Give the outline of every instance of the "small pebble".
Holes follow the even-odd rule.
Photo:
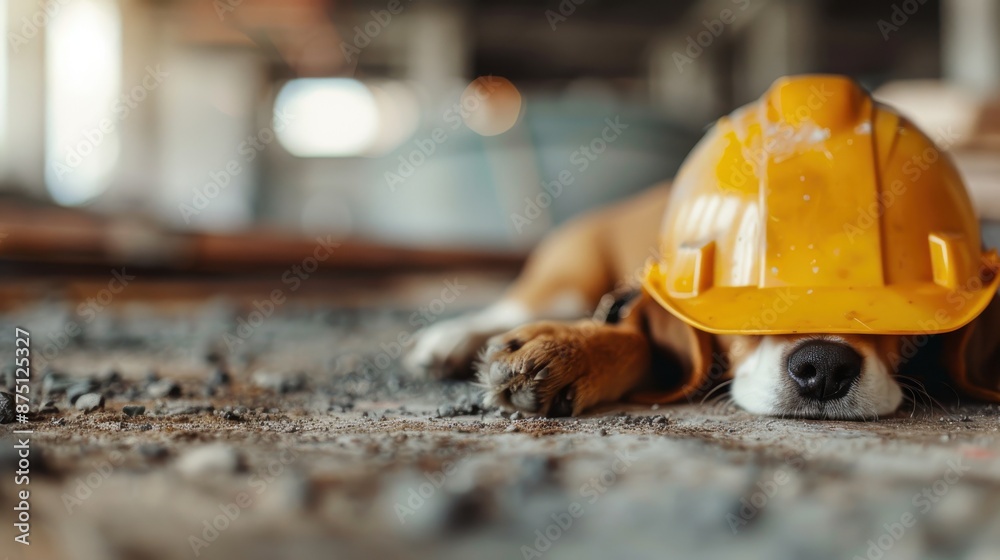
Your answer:
[[[241,421],[242,417],[237,413],[231,410],[222,411],[219,415],[223,419],[231,421]]]
[[[606,429],[602,428],[598,431],[598,435],[604,437],[602,436],[607,436],[608,433]]]
[[[465,416],[485,414],[487,411],[483,408],[479,402],[463,397],[454,404],[447,404],[440,406],[437,410],[437,418],[450,418],[460,416]],[[499,412],[500,417],[507,417],[507,413]]]
[[[12,394],[4,392],[0,392],[0,424],[6,424],[14,422],[16,417],[15,412],[15,396]]]
[[[134,417],[139,416],[144,414],[146,409],[145,406],[139,405],[125,405],[122,410],[125,415],[129,417]]]
[[[81,396],[92,392],[97,388],[97,384],[89,380],[80,382],[73,385],[66,390],[66,397],[71,405],[76,403],[77,399]]]
[[[88,413],[99,409],[103,409],[105,403],[103,395],[96,393],[87,393],[77,398],[75,404],[76,409]]]
[[[41,406],[39,412],[41,414],[56,414],[60,412],[54,401],[45,401]]]
[[[227,386],[231,384],[231,375],[225,370],[220,368],[215,370],[207,381],[207,385],[214,388],[223,386]]]
[[[179,397],[181,394],[180,386],[176,383],[170,380],[163,380],[151,383],[146,390],[147,394],[152,398],[157,399],[171,397]]]
[[[101,380],[102,386],[107,387],[116,384],[121,383],[123,379],[120,373],[116,370],[110,370]]]
[[[456,410],[454,406],[450,405],[441,405],[437,410],[437,418],[448,418],[456,416]]]
[[[141,444],[138,449],[141,454],[146,457],[152,459],[160,459],[164,458],[169,454],[167,448],[161,445],[153,443],[149,443],[145,444]]]
[[[521,418],[521,414],[519,411],[515,411],[509,417],[511,421],[517,420]]]
[[[220,473],[227,474],[237,472],[241,467],[243,462],[241,456],[234,448],[224,444],[211,444],[192,449],[184,453],[177,461],[177,467],[181,473],[192,478],[211,473]]]
[[[505,432],[519,432],[520,428],[515,424],[510,424],[505,430]]]
[[[184,401],[172,403],[162,408],[157,410],[157,414],[164,416],[197,415],[205,413],[210,413],[215,410],[213,406],[196,402]]]
[[[42,382],[42,392],[47,396],[65,393],[68,388],[75,384],[74,380],[70,379],[65,374],[50,371],[44,375]]]
[[[258,371],[253,374],[252,379],[254,385],[262,388],[271,390],[280,394],[290,393],[305,390],[305,376],[300,373],[292,375],[285,375],[280,373],[264,371]]]

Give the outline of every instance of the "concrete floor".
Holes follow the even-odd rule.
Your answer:
[[[870,559],[963,558],[982,560],[1000,558],[1000,408],[969,403],[945,409],[919,402],[878,423],[800,421],[757,417],[714,403],[659,408],[620,408],[577,419],[524,419],[480,408],[475,386],[418,381],[400,372],[392,341],[414,329],[409,319],[416,306],[392,302],[374,290],[337,301],[293,301],[280,306],[241,343],[225,339],[252,310],[225,298],[176,307],[132,301],[105,308],[49,360],[47,382],[36,372],[31,464],[31,546],[13,545],[16,459],[10,425],[0,426],[1,555],[12,559],[307,558],[651,558]],[[11,364],[14,326],[30,327],[37,352],[69,321],[82,320],[75,306],[57,299],[19,308],[0,317],[0,354]],[[106,399],[105,409],[84,414],[68,402],[66,391],[87,378]],[[441,316],[483,305],[503,283],[483,280]],[[444,277],[408,287],[408,301],[429,301]],[[121,411],[126,404],[146,406],[144,414],[130,418]],[[214,372],[221,369],[231,374],[228,385]]]

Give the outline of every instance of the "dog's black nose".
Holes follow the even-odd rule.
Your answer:
[[[819,340],[806,342],[792,352],[788,359],[787,368],[789,375],[796,383],[800,394],[805,397],[822,401],[833,400],[844,396],[848,391],[852,382],[860,376],[863,360],[862,356],[851,347],[841,343]]]

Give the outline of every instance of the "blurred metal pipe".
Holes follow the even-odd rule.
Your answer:
[[[438,100],[444,97],[458,79],[471,79],[471,58],[468,10],[461,5],[448,2],[414,5],[409,14],[410,34],[407,43],[407,76],[421,85],[427,92],[429,99]]]
[[[945,78],[960,85],[982,93],[993,91],[1000,85],[1000,4],[994,0],[943,0],[942,5],[942,55],[943,71]]]

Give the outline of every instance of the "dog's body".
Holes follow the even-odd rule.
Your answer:
[[[659,257],[659,232],[667,213],[670,185],[661,185],[616,205],[581,217],[559,228],[534,251],[520,277],[500,302],[478,313],[434,325],[420,335],[406,361],[413,368],[440,377],[459,377],[477,368],[489,404],[541,415],[578,414],[598,404],[627,398],[642,402],[670,402],[684,397],[699,401],[723,380],[730,379],[732,400],[747,411],[762,414],[820,418],[873,419],[896,411],[903,399],[901,368],[919,362],[942,366],[957,377],[958,385],[976,396],[1000,400],[1000,384],[994,368],[1000,337],[1000,307],[995,299],[972,323],[937,339],[942,344],[930,344],[928,334],[742,334],[712,335],[678,318],[651,296],[634,288],[647,260]],[[616,321],[586,319],[606,295],[625,286],[638,296],[617,303]],[[907,126],[891,121],[883,130],[882,158],[895,151],[889,140],[901,138],[896,145],[921,138]],[[693,158],[713,171],[707,176],[688,177],[687,186],[712,181],[718,171],[704,161],[706,150]],[[790,136],[808,148],[830,136],[828,130],[821,134]],[[860,256],[850,264],[840,263],[839,279],[819,281],[819,287],[832,285],[862,262]],[[935,183],[910,189],[925,202],[935,199]],[[772,111],[790,98],[775,94],[761,102]],[[837,118],[857,109],[858,103],[850,100],[831,112]],[[892,262],[897,276],[902,263],[921,263],[913,252]],[[860,141],[871,141],[871,120],[856,130]],[[919,223],[899,220],[893,233],[909,226],[927,238]],[[729,129],[725,146],[737,146],[734,124]],[[724,235],[735,226],[720,222],[713,235]],[[916,356],[908,348],[937,350],[933,356]],[[847,172],[834,187],[861,180]],[[972,281],[996,275],[993,263]],[[834,77],[842,91],[854,92],[856,87]],[[952,287],[960,308],[968,294]],[[878,251],[867,262],[885,263]],[[818,157],[822,164],[831,152],[820,150]],[[774,301],[777,312],[791,302]],[[793,177],[805,182],[806,176],[797,170]],[[889,250],[904,244],[898,237]],[[747,119],[734,113],[733,123]],[[811,96],[811,89],[792,84]],[[891,320],[892,308],[882,315]]]
[[[772,415],[858,419],[871,419],[893,413],[904,399],[895,377],[901,359],[911,358],[901,347],[904,337],[889,335],[785,335],[751,336],[713,335],[691,328],[643,293],[627,303],[623,319],[613,324],[587,318],[606,295],[624,286],[633,286],[647,259],[655,254],[655,238],[667,204],[669,185],[662,184],[616,205],[583,216],[554,231],[532,254],[520,276],[500,301],[479,313],[439,323],[421,333],[406,359],[410,367],[440,378],[461,378],[477,370],[489,404],[541,415],[576,415],[596,405],[628,398],[640,402],[665,402],[684,397],[699,401],[721,382],[730,379],[733,401],[750,412]],[[809,344],[832,348],[850,348],[859,356],[860,370],[841,395],[818,399],[803,394],[799,383],[787,374],[792,351]],[[976,342],[965,351],[982,354],[976,361],[984,366],[994,359],[997,336],[983,334],[997,329],[980,328]],[[993,303],[978,321],[997,322],[1000,306]],[[694,391],[679,393],[669,389],[697,377]],[[953,356],[925,356],[920,359],[960,359]]]
[[[655,253],[655,237],[666,208],[669,186],[665,183],[614,206],[583,216],[555,231],[531,256],[523,272],[501,301],[480,313],[438,324],[422,334],[408,358],[410,365],[440,377],[462,377],[479,360],[479,379],[487,387],[487,403],[544,415],[578,414],[602,402],[614,401],[634,393],[641,401],[670,400],[679,395],[657,392],[655,387],[675,385],[697,372],[711,374],[698,388],[702,398],[713,385],[734,373],[733,394],[736,402],[751,411],[766,414],[791,414],[797,411],[781,407],[775,399],[781,392],[778,376],[751,375],[756,369],[778,371],[775,361],[799,336],[758,337],[713,336],[693,330],[643,294],[630,304],[627,316],[616,324],[603,324],[584,317],[614,288],[634,284],[647,259]],[[903,397],[899,387],[871,374],[872,382],[857,413],[826,409],[827,416],[873,416],[894,411]],[[857,346],[873,356],[875,346],[859,337],[852,337]],[[881,367],[874,358],[868,368]],[[797,412],[823,414],[823,410]]]

